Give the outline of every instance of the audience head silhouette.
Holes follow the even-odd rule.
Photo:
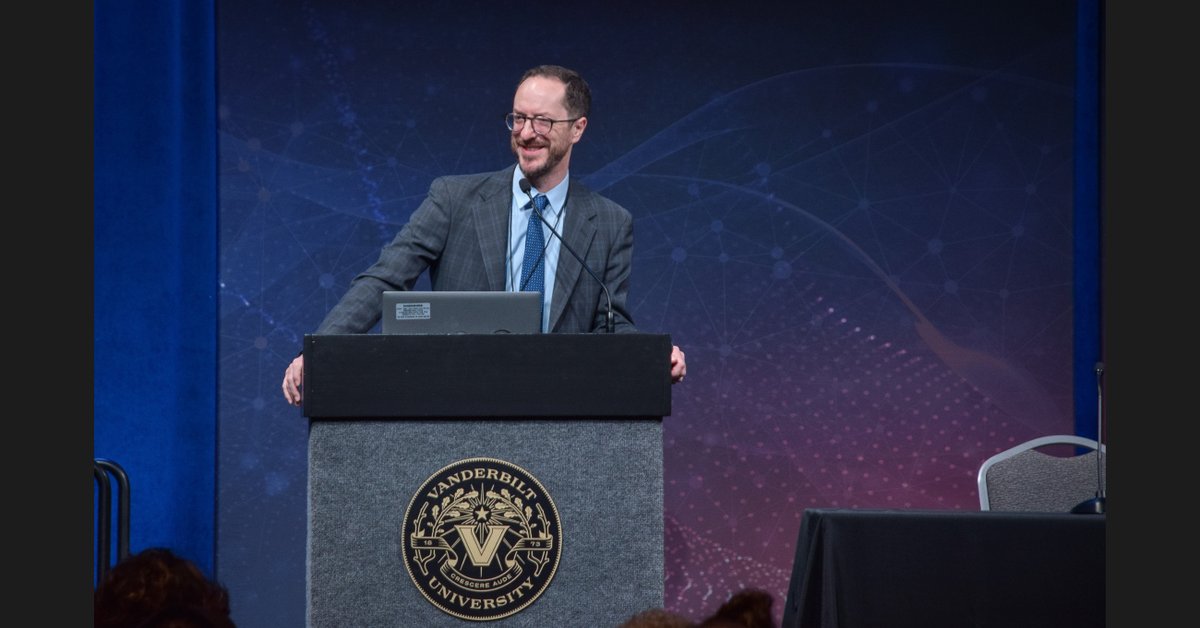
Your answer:
[[[698,624],[696,628],[777,628],[771,613],[773,597],[765,591],[751,588],[740,591],[731,596],[714,614]]]
[[[768,592],[758,589],[748,588],[735,593],[710,616],[698,622],[694,622],[682,615],[658,608],[637,613],[621,624],[618,628],[777,628],[771,613],[773,598]]]
[[[236,628],[232,620],[228,592],[224,586],[208,578],[195,564],[166,548],[151,548],[129,556],[110,569],[94,592],[94,628]]]
[[[683,616],[661,609],[651,609],[637,613],[621,624],[618,628],[695,628],[695,623]]]

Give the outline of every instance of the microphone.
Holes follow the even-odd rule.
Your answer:
[[[1103,415],[1103,396],[1101,380],[1105,365],[1101,362],[1097,362],[1094,367],[1097,381],[1097,431],[1096,435],[1097,487],[1096,496],[1077,505],[1070,512],[1074,514],[1106,514],[1106,499],[1103,478],[1102,453]]]
[[[532,210],[539,219],[581,265],[586,272],[600,285],[606,298],[607,307],[606,314],[606,333],[614,333],[614,312],[610,292],[605,284],[574,249],[569,245],[539,211],[531,193],[532,186],[528,179],[523,178],[518,181],[519,188],[530,198]],[[546,250],[546,246],[544,243],[537,260],[540,261]],[[525,286],[521,285],[519,289],[523,290]]]

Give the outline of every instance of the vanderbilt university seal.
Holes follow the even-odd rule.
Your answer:
[[[406,510],[401,545],[406,569],[414,583],[428,601],[446,613],[466,620],[487,621],[508,617],[531,605],[545,590],[555,575],[561,554],[562,536],[557,509],[542,484],[525,469],[494,458],[471,458],[452,463],[433,474],[417,491]]]

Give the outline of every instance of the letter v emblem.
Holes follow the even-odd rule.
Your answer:
[[[492,563],[498,548],[508,528],[504,526],[488,526],[488,535],[482,547],[474,533],[474,526],[468,525],[458,525],[454,527],[458,532],[471,562],[475,566],[483,567]]]

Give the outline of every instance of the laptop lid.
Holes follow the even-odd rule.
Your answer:
[[[488,334],[499,333],[532,334],[541,333],[541,294],[534,292],[475,291],[383,291],[381,334]]]

